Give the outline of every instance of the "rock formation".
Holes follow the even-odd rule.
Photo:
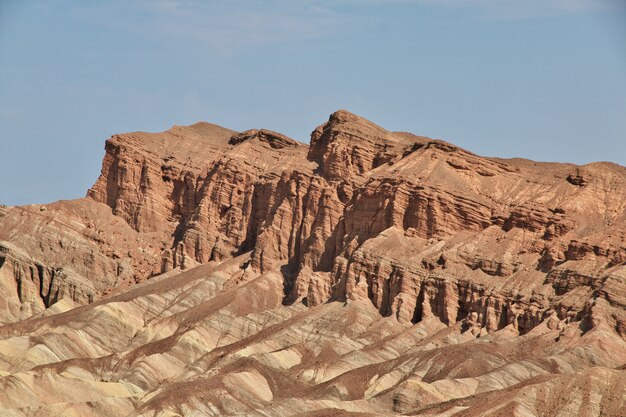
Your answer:
[[[313,131],[309,146],[267,129],[236,132],[205,122],[153,134],[138,132],[113,136],[106,143],[101,175],[84,199],[21,207],[0,207],[0,410],[7,415],[240,415],[408,415],[431,416],[625,415],[626,395],[626,168],[610,163],[579,165],[481,157],[446,142],[384,129],[342,109]]]

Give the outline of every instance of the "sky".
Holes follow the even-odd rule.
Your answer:
[[[205,120],[239,131],[257,127],[274,130],[306,143],[312,130],[337,109],[347,109],[389,129],[443,139],[481,155],[582,163],[610,161],[626,166],[626,0],[249,0],[138,0],[132,1],[0,0],[0,205],[22,205],[83,197],[100,173],[105,140],[113,134],[132,131],[156,132]]]

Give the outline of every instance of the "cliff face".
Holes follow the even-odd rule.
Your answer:
[[[0,292],[1,304],[8,307],[1,309],[0,323],[7,323],[27,318],[62,300],[67,301],[63,308],[89,303],[114,288],[125,288],[160,272],[160,254],[166,242],[158,235],[137,233],[122,219],[113,215],[107,206],[88,199],[61,201],[52,204],[17,207],[0,207]]]
[[[467,319],[492,332],[511,323],[525,333],[555,311],[562,317],[580,317],[595,297],[605,297],[610,276],[623,274],[626,251],[623,232],[626,213],[626,169],[615,165],[599,163],[583,167],[481,157],[447,143],[405,133],[390,132],[347,111],[338,111],[312,133],[309,147],[274,132],[259,130],[237,133],[208,124],[174,128],[162,134],[132,134],[115,136],[107,142],[101,177],[87,195],[108,205],[136,231],[161,233],[168,242],[162,253],[161,272],[224,259],[252,250],[251,265],[261,271],[281,270],[285,278],[285,303],[301,299],[310,306],[330,300],[367,298],[384,314],[411,323],[433,314],[447,324]],[[626,327],[621,312],[614,325],[620,328]]]
[[[20,250],[7,243],[0,243],[0,273],[2,277],[2,285],[0,285],[0,308],[3,312],[4,319],[18,320],[25,319],[50,307],[62,299],[79,304],[86,304],[93,301],[96,294],[91,283],[70,270],[59,268],[52,268],[39,262]]]
[[[470,318],[491,332],[512,323],[524,333],[555,311],[562,317],[582,317],[592,299],[609,296],[626,260],[625,227],[626,212],[626,169],[607,163],[578,166],[481,157],[447,143],[405,133],[391,132],[346,111],[338,111],[312,133],[310,147],[267,129],[238,133],[205,122],[156,134],[134,133],[113,136],[106,143],[101,175],[84,200],[51,205],[48,212],[26,209],[4,209],[2,238],[25,249],[42,265],[53,260],[50,268],[75,270],[85,284],[79,286],[91,296],[74,299],[80,305],[121,285],[127,285],[170,270],[221,261],[251,250],[250,266],[262,272],[277,270],[284,276],[284,303],[300,300],[311,306],[331,300],[368,299],[383,316],[393,316],[403,322],[415,322],[432,314],[447,324]],[[68,214],[83,232],[71,258],[58,262],[64,245],[50,242],[45,250],[24,238],[42,230],[53,236],[63,234],[55,223],[17,220],[26,213],[56,219]],[[93,213],[90,200],[106,204],[114,218],[120,218],[133,230],[111,230],[109,214]],[[620,310],[611,315],[617,329],[626,327]],[[21,239],[6,232],[9,226],[22,228]],[[94,229],[92,216],[103,224]]]
[[[544,415],[623,415],[626,353],[626,168],[606,162],[583,166],[481,157],[443,141],[387,130],[346,111],[338,111],[312,132],[310,147],[266,129],[236,132],[203,122],[154,134],[138,132],[113,136],[106,143],[101,175],[84,199],[44,205],[0,208],[0,408],[15,416],[72,413],[83,415],[221,415],[263,412],[273,415],[345,412],[424,415],[513,416]]]

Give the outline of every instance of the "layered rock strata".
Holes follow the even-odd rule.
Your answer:
[[[138,132],[113,136],[106,142],[102,173],[84,199],[24,207],[0,207],[0,287],[2,320],[0,354],[6,392],[20,388],[15,378],[40,378],[46,368],[59,378],[79,378],[85,399],[65,406],[40,401],[44,393],[28,385],[33,410],[24,410],[8,396],[0,401],[16,415],[63,410],[149,414],[163,408],[176,415],[196,412],[211,415],[269,409],[277,416],[301,410],[324,415],[324,404],[347,412],[406,413],[413,415],[461,414],[498,416],[505,408],[481,408],[481,394],[498,392],[510,415],[541,415],[546,406],[568,412],[559,395],[585,379],[604,379],[608,385],[583,394],[601,396],[607,415],[619,415],[626,335],[626,168],[606,162],[581,165],[481,157],[446,142],[385,129],[342,109],[313,131],[309,146],[267,129],[236,132],[205,122],[153,134]],[[202,398],[196,386],[224,393],[225,397]],[[525,385],[542,399],[521,400]],[[347,383],[357,376],[367,381],[355,387]],[[98,333],[117,334],[109,340],[99,340]],[[540,349],[536,354],[525,351],[530,345]],[[287,375],[291,388],[278,381]],[[454,362],[457,353],[469,363]],[[89,321],[98,315],[103,323]]]

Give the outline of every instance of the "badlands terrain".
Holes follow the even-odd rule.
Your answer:
[[[160,134],[132,132],[107,139],[101,175],[84,199],[18,207],[0,206],[0,416],[396,416],[626,416],[626,168],[608,162],[577,165],[479,156],[446,142],[384,129],[347,111],[337,111],[311,134],[310,146],[268,130],[237,132],[207,123],[174,127]]]

